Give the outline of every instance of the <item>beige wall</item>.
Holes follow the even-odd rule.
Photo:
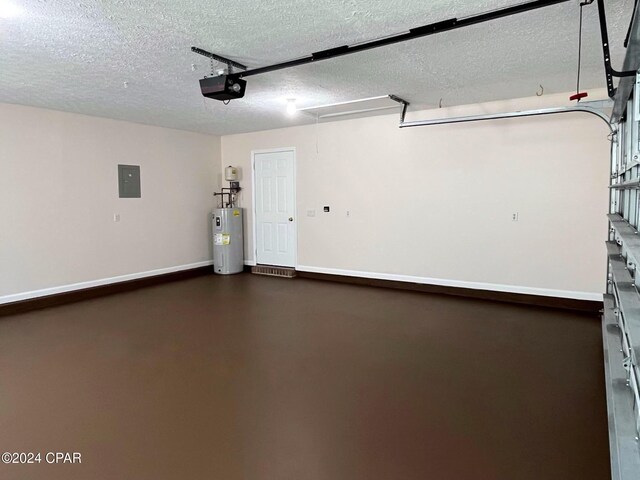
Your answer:
[[[250,151],[295,146],[297,158],[297,189],[298,267],[302,269],[430,283],[595,299],[604,289],[608,153],[607,128],[597,118],[580,114],[398,130],[396,114],[230,136],[223,138],[15,105],[0,106],[0,303],[89,284],[208,263],[211,259],[208,216],[213,204],[211,193],[220,187],[221,167],[231,164],[242,167],[242,205],[247,208],[246,257],[253,261]],[[408,119],[536,108],[566,104],[566,95],[544,97],[411,113]],[[142,199],[118,199],[117,188],[117,163],[141,164]],[[323,204],[333,207],[329,215],[322,212]],[[317,210],[314,218],[305,216],[309,209]],[[519,212],[519,222],[510,220],[513,212]],[[113,222],[113,214],[120,213],[120,222]]]
[[[605,276],[605,246],[609,149],[607,125],[595,117],[579,114],[404,129],[397,128],[397,114],[222,137],[222,167],[232,164],[243,169],[243,206],[247,208],[246,256],[249,261],[255,259],[252,232],[251,150],[295,147],[297,154],[297,195],[298,265],[300,269],[480,288],[594,299],[603,292]],[[414,113],[407,119],[536,108],[568,104],[566,95],[547,96]],[[332,213],[322,213],[322,205],[331,205]],[[316,209],[316,217],[305,216],[308,209]],[[514,212],[519,213],[519,222],[511,221]],[[592,92],[591,97],[602,97],[602,92]]]
[[[0,105],[0,282],[0,302],[19,300],[22,296],[9,295],[41,290],[62,287],[79,282],[89,282],[164,269],[171,269],[210,261],[208,214],[213,206],[212,192],[219,187],[220,175],[220,139],[216,137],[124,122],[15,105]],[[119,163],[141,165],[142,199],[118,199],[117,167]],[[114,213],[120,213],[120,222],[114,222]]]

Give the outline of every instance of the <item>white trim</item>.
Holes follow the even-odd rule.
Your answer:
[[[257,265],[255,261],[256,260],[245,260],[244,263],[244,265],[249,266],[255,266]]]
[[[298,265],[296,270],[305,272],[368,278],[432,285],[444,286],[521,294],[573,299],[595,301],[603,301],[603,294],[586,292],[581,292],[509,285],[452,280],[385,273],[380,273],[308,266]]]
[[[257,257],[257,242],[256,219],[256,191],[255,184],[256,186],[255,175],[255,154],[259,152],[251,150],[251,160],[250,164],[251,172],[251,180],[252,208],[251,212],[252,220],[252,231],[253,253],[254,263],[256,263]]]
[[[287,265],[283,267],[296,268],[298,260],[298,223],[297,200],[297,156],[296,147],[283,147],[281,148],[251,150],[251,160],[250,164],[251,168],[252,196],[252,227],[253,249],[254,260],[252,266],[257,265],[257,239],[256,216],[255,162],[255,155],[260,154],[284,152],[291,152],[293,155],[293,172],[294,176],[293,181],[293,198],[294,204],[293,206],[295,219],[294,226],[294,234],[295,238],[294,245],[294,265]]]
[[[213,260],[208,260],[189,264],[164,268],[148,271],[95,280],[88,281],[37,290],[2,296],[0,296],[0,304],[15,302],[35,298],[62,293],[122,282],[159,275],[181,271],[200,267],[213,265]]]

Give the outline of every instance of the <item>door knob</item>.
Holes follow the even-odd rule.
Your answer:
[[[291,223],[293,221],[293,217],[289,217],[288,221],[289,220]]]

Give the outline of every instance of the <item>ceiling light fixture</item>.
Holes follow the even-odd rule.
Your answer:
[[[410,103],[395,95],[385,95],[329,104],[304,107],[296,111],[309,114],[318,119],[352,115],[357,114],[368,114],[385,110],[399,108],[404,112]]]
[[[6,0],[0,0],[0,18],[4,18],[6,19],[15,17],[20,15],[24,11],[20,7]]]
[[[290,98],[288,99],[287,100],[287,105],[286,110],[289,115],[294,115],[297,111],[296,102],[295,98]]]

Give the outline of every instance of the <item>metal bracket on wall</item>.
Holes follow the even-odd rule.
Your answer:
[[[404,123],[407,110],[407,109],[410,104],[408,102],[401,98],[397,96],[393,95],[389,95],[389,98],[394,101],[401,104],[402,105],[402,109],[400,115],[400,123]]]

